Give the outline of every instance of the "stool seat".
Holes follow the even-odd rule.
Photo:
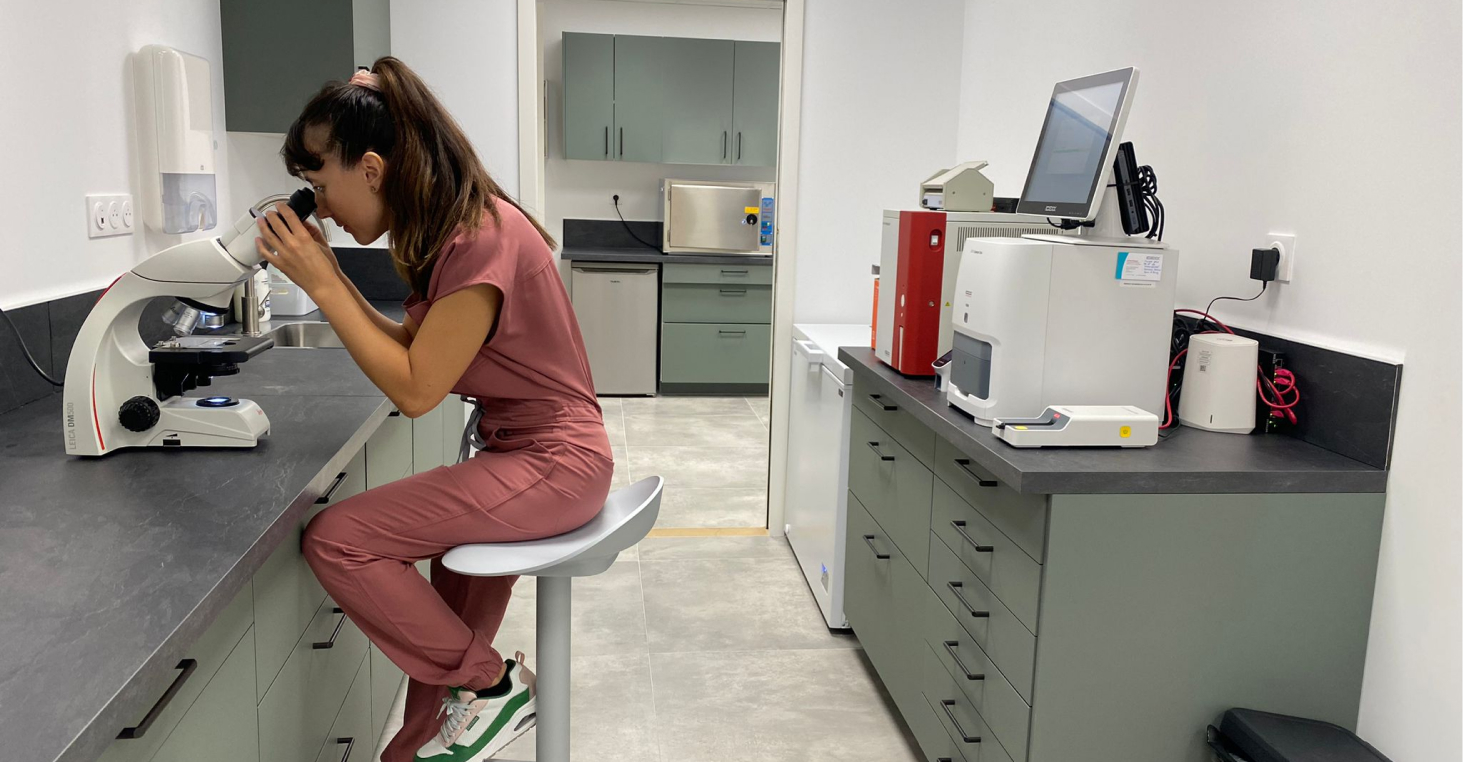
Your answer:
[[[441,560],[445,567],[460,574],[471,576],[588,576],[606,571],[619,553],[642,540],[657,521],[664,479],[654,475],[610,494],[600,513],[584,525],[567,533],[533,541],[463,545],[448,551]]]

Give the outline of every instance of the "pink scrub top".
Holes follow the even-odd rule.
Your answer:
[[[484,409],[480,432],[487,437],[502,427],[541,432],[549,439],[584,447],[608,459],[612,457],[580,329],[550,248],[528,218],[510,203],[497,203],[501,224],[486,214],[478,231],[461,231],[442,249],[435,262],[425,297],[414,293],[403,305],[413,320],[421,326],[433,302],[474,284],[491,284],[503,294],[496,326],[451,393],[475,398]]]

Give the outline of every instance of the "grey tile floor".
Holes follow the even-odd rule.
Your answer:
[[[913,762],[922,759],[854,637],[828,631],[785,540],[763,536],[650,537],[628,551],[605,574],[574,580],[572,738],[574,760],[600,762]],[[656,472],[667,478],[660,527],[764,526],[767,401],[738,398],[605,399],[607,423],[623,473],[617,474],[617,487]],[[504,652],[524,650],[533,669],[535,581],[521,579],[495,644]],[[506,760],[533,760],[535,736],[531,730],[497,756]],[[399,729],[404,691],[399,695],[383,741]]]

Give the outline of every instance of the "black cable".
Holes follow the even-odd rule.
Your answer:
[[[46,381],[56,387],[62,387],[65,383],[57,381],[41,368],[32,355],[19,330],[10,317],[4,310],[0,308],[0,314],[13,332],[25,358],[31,367]]]
[[[615,210],[620,220],[631,237],[639,243],[660,253],[663,253],[660,247],[647,242],[640,238],[627,223],[622,214],[618,205],[618,200],[619,196],[617,194],[612,197]]]
[[[1216,302],[1224,300],[1229,300],[1241,302],[1246,302],[1253,301],[1261,297],[1266,291],[1268,287],[1268,281],[1262,282],[1262,290],[1253,297],[1245,298],[1226,296],[1217,297],[1212,300],[1206,308],[1204,312],[1205,317],[1212,319],[1212,308]]]

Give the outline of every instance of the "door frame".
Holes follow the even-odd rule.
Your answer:
[[[785,0],[781,46],[778,153],[776,178],[777,209],[774,245],[774,267],[770,393],[770,434],[768,472],[767,529],[772,537],[784,536],[788,447],[789,396],[793,317],[796,292],[797,229],[805,0]],[[536,213],[543,214],[545,201],[545,152],[544,137],[546,89],[542,73],[541,0],[517,0],[519,147],[519,200]]]

